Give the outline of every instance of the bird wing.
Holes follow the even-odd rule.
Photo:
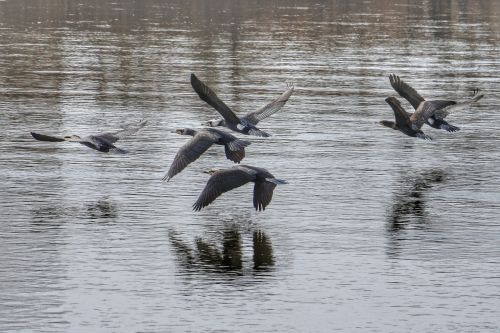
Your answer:
[[[480,91],[475,89],[473,97],[468,100],[463,101],[455,103],[456,104],[449,105],[436,111],[433,115],[438,119],[443,119],[448,116],[451,112],[454,112],[462,110],[468,107],[479,100],[484,97],[484,94],[480,93]]]
[[[270,203],[272,198],[274,189],[277,185],[274,183],[269,182],[256,182],[254,188],[253,204],[256,210],[265,210],[266,206]]]
[[[405,111],[400,102],[397,98],[393,97],[388,97],[385,101],[390,105],[393,110],[395,116],[396,124],[399,128],[411,127],[411,122],[407,112]]]
[[[231,150],[228,145],[225,145],[225,152],[227,159],[228,159],[236,163],[239,163],[245,156],[245,152],[244,148],[242,148],[238,150]]]
[[[176,155],[167,173],[162,179],[167,181],[179,173],[188,165],[197,159],[206,151],[211,147],[214,142],[214,136],[206,133],[198,133],[183,146],[179,150]]]
[[[228,123],[236,124],[240,123],[240,119],[236,115],[225,103],[221,101],[213,91],[196,77],[195,74],[191,74],[191,84],[193,88],[200,98],[207,103],[217,110]]]
[[[407,84],[398,76],[394,74],[390,74],[389,77],[390,83],[393,88],[399,95],[407,100],[413,107],[416,110],[420,104],[422,102],[425,100],[416,90]]]
[[[147,120],[143,120],[136,124],[131,124],[123,125],[124,129],[121,130],[116,132],[107,133],[103,133],[95,135],[94,136],[104,140],[112,144],[125,137],[131,135],[135,133],[147,124]]]
[[[34,132],[30,132],[34,139],[41,141],[55,142],[59,142],[66,141],[64,138],[51,136],[37,133]]]
[[[243,119],[252,124],[255,125],[260,121],[272,115],[280,110],[286,103],[292,94],[294,90],[294,86],[290,84],[285,92],[281,95],[263,107],[253,112],[247,114]]]
[[[416,110],[410,117],[410,121],[415,128],[413,129],[420,129],[429,117],[433,116],[435,112],[448,106],[456,104],[456,101],[438,100],[434,100],[432,101],[424,101]]]
[[[209,179],[204,189],[193,206],[193,210],[197,211],[213,202],[218,197],[222,194],[233,189],[241,186],[253,180],[254,179],[254,175],[238,168],[232,168],[215,172]]]

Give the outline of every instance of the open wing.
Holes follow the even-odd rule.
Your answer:
[[[440,109],[435,112],[434,115],[437,119],[443,119],[448,116],[451,112],[454,112],[459,111],[465,109],[485,96],[482,93],[481,94],[479,90],[475,90],[473,96],[469,100],[458,102],[455,104],[450,105]]]
[[[396,75],[391,73],[389,76],[390,83],[393,88],[399,95],[407,100],[413,107],[416,110],[420,104],[422,102],[425,100],[416,90],[407,84]]]
[[[41,134],[33,132],[30,132],[34,139],[41,141],[55,142],[59,142],[66,141],[65,139],[61,137],[57,137]]]
[[[246,149],[242,148],[238,150],[231,150],[228,145],[225,145],[225,152],[227,159],[228,159],[236,163],[239,163],[245,156],[245,150]]]
[[[225,103],[221,101],[213,91],[206,85],[197,78],[195,74],[191,74],[191,84],[193,88],[200,98],[207,103],[217,110],[228,123],[236,124],[240,123],[240,119],[236,115]]]
[[[233,189],[241,186],[253,180],[254,175],[237,168],[232,168],[215,172],[209,179],[204,189],[193,206],[193,210],[197,211],[213,202],[218,197],[222,194]]]
[[[271,201],[275,187],[278,186],[274,183],[268,182],[256,182],[254,188],[254,193],[253,202],[255,209],[259,211],[264,210]]]
[[[169,180],[177,174],[181,172],[185,167],[197,159],[205,152],[211,147],[214,142],[213,136],[202,133],[197,134],[183,146],[179,150],[174,159],[167,173],[163,178],[163,180]]]
[[[290,84],[285,92],[274,100],[258,110],[250,113],[243,118],[248,122],[255,125],[260,121],[272,115],[280,110],[286,103],[292,94],[294,90],[294,86]]]
[[[399,128],[411,127],[411,123],[410,118],[407,113],[401,105],[400,101],[396,98],[394,97],[387,97],[385,100],[391,107],[393,110],[395,116],[396,124]]]

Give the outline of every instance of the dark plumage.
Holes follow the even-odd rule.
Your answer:
[[[183,135],[190,135],[194,137],[180,148],[173,161],[167,173],[163,178],[163,180],[169,180],[184,169],[188,165],[197,159],[214,144],[224,145],[226,158],[238,164],[245,156],[245,147],[251,144],[251,142],[245,140],[241,140],[226,132],[215,128],[206,128],[198,130],[194,130],[189,128],[177,129],[176,133]]]
[[[420,108],[412,114],[410,115],[404,110],[401,104],[397,98],[393,97],[387,97],[385,100],[392,108],[394,112],[396,122],[384,120],[379,123],[385,126],[400,131],[405,134],[409,136],[416,137],[428,140],[432,140],[432,138],[424,134],[420,129],[426,121],[428,117],[433,113],[433,109],[429,108]]]
[[[223,102],[216,95],[210,88],[197,78],[195,74],[191,74],[191,85],[200,98],[218,111],[224,119],[220,122],[216,124],[214,121],[213,125],[224,126],[236,132],[248,135],[252,135],[264,137],[268,137],[269,134],[258,129],[253,123],[252,117],[246,118],[240,118]]]
[[[211,203],[222,194],[250,182],[255,182],[254,188],[253,203],[256,210],[264,210],[271,201],[274,189],[277,184],[284,184],[288,183],[284,180],[277,179],[265,169],[246,165],[239,165],[232,168],[215,171],[212,170],[208,172],[212,174],[199,197],[193,206],[193,210],[198,211]]]
[[[443,119],[452,111],[455,111],[467,107],[481,99],[484,95],[479,93],[479,90],[475,90],[473,96],[470,100],[459,102],[448,100],[425,100],[417,91],[394,74],[389,75],[390,84],[399,95],[407,100],[413,107],[417,111],[421,109],[433,110],[432,114],[426,119],[426,123],[433,128],[445,130],[449,132],[454,132],[459,130],[460,128],[452,125]]]
[[[77,142],[88,147],[102,152],[127,153],[126,150],[116,147],[114,144],[120,139],[133,134],[143,127],[148,121],[144,120],[136,124],[131,124],[124,126],[125,128],[119,131],[111,133],[105,133],[87,136],[82,138],[78,135],[74,135],[61,137],[57,137],[31,132],[31,134],[35,139],[40,141],[57,142],[69,141],[70,142]]]

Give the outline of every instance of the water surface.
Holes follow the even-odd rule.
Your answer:
[[[239,331],[281,332],[336,331],[392,332],[498,331],[500,302],[500,228],[499,77],[500,5],[493,1],[363,1],[298,2],[228,1],[6,1],[0,3],[0,160],[2,189],[0,193],[0,331],[50,332]],[[189,139],[170,132],[177,127],[194,127],[217,116],[190,88],[189,75],[194,72],[239,114],[255,110],[283,92],[289,80],[295,83],[295,93],[282,111],[259,125],[273,135],[268,139],[252,138],[244,163],[264,167],[290,184],[277,187],[271,204],[263,213],[252,210],[252,185],[231,191],[197,214],[190,209],[207,180],[206,168],[231,166],[220,147],[214,147],[167,184],[161,181],[176,152]],[[394,118],[384,99],[393,93],[386,76],[394,71],[426,97],[464,99],[479,87],[486,95],[476,106],[450,116],[449,121],[462,129],[452,134],[426,127],[424,131],[435,139],[429,143],[377,125],[378,120]],[[150,123],[138,133],[119,142],[119,146],[132,152],[127,155],[103,154],[76,144],[35,142],[28,132],[83,135],[112,130],[145,117]]]

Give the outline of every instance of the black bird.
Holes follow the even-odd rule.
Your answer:
[[[197,78],[195,74],[191,74],[191,85],[200,98],[218,111],[224,119],[224,120],[217,125],[224,126],[236,132],[248,135],[252,135],[264,137],[270,136],[269,134],[259,129],[253,124],[251,119],[240,118],[223,102],[216,95],[210,88]]]
[[[426,121],[427,124],[433,128],[445,130],[449,132],[455,132],[461,129],[460,128],[452,125],[445,121],[444,119],[450,112],[465,108],[481,99],[484,95],[479,93],[479,90],[474,90],[473,96],[470,100],[459,102],[448,100],[425,100],[417,91],[402,80],[396,74],[390,74],[389,76],[390,84],[399,95],[409,101],[415,110],[422,108],[433,108],[437,111],[429,117]]]
[[[287,83],[287,90],[279,96],[272,101],[256,111],[248,113],[241,119],[255,126],[262,120],[278,112],[287,102],[290,97],[294,91],[294,87],[292,83]],[[204,124],[211,127],[225,126],[225,120],[221,118],[208,121]]]
[[[248,141],[239,139],[231,134],[221,130],[213,128],[207,128],[196,130],[188,128],[175,130],[177,134],[194,136],[193,138],[180,148],[173,161],[167,173],[163,178],[163,180],[169,180],[184,169],[188,165],[197,159],[214,144],[224,145],[226,158],[234,162],[239,163],[245,156],[245,147],[252,143]]]
[[[426,121],[436,110],[431,107],[424,107],[417,109],[414,113],[410,114],[406,112],[397,98],[393,97],[387,97],[385,100],[392,108],[394,112],[396,122],[384,120],[379,122],[382,125],[400,131],[409,136],[421,138],[427,140],[432,140],[432,138],[424,134],[422,130],[420,129]]]
[[[209,170],[208,172],[211,176],[202,192],[193,206],[193,210],[198,211],[211,203],[222,194],[250,182],[255,182],[254,188],[253,203],[256,210],[264,210],[271,201],[274,189],[279,184],[286,184],[287,181],[275,178],[267,169],[245,165],[239,165],[228,169],[218,170]]]
[[[123,154],[129,152],[114,145],[118,140],[133,134],[146,125],[147,121],[143,120],[137,124],[131,124],[124,126],[125,128],[119,131],[111,133],[104,133],[82,137],[75,135],[61,137],[57,137],[31,132],[31,134],[35,139],[40,141],[57,142],[69,141],[70,142],[77,142],[90,148],[103,152],[110,152]]]

